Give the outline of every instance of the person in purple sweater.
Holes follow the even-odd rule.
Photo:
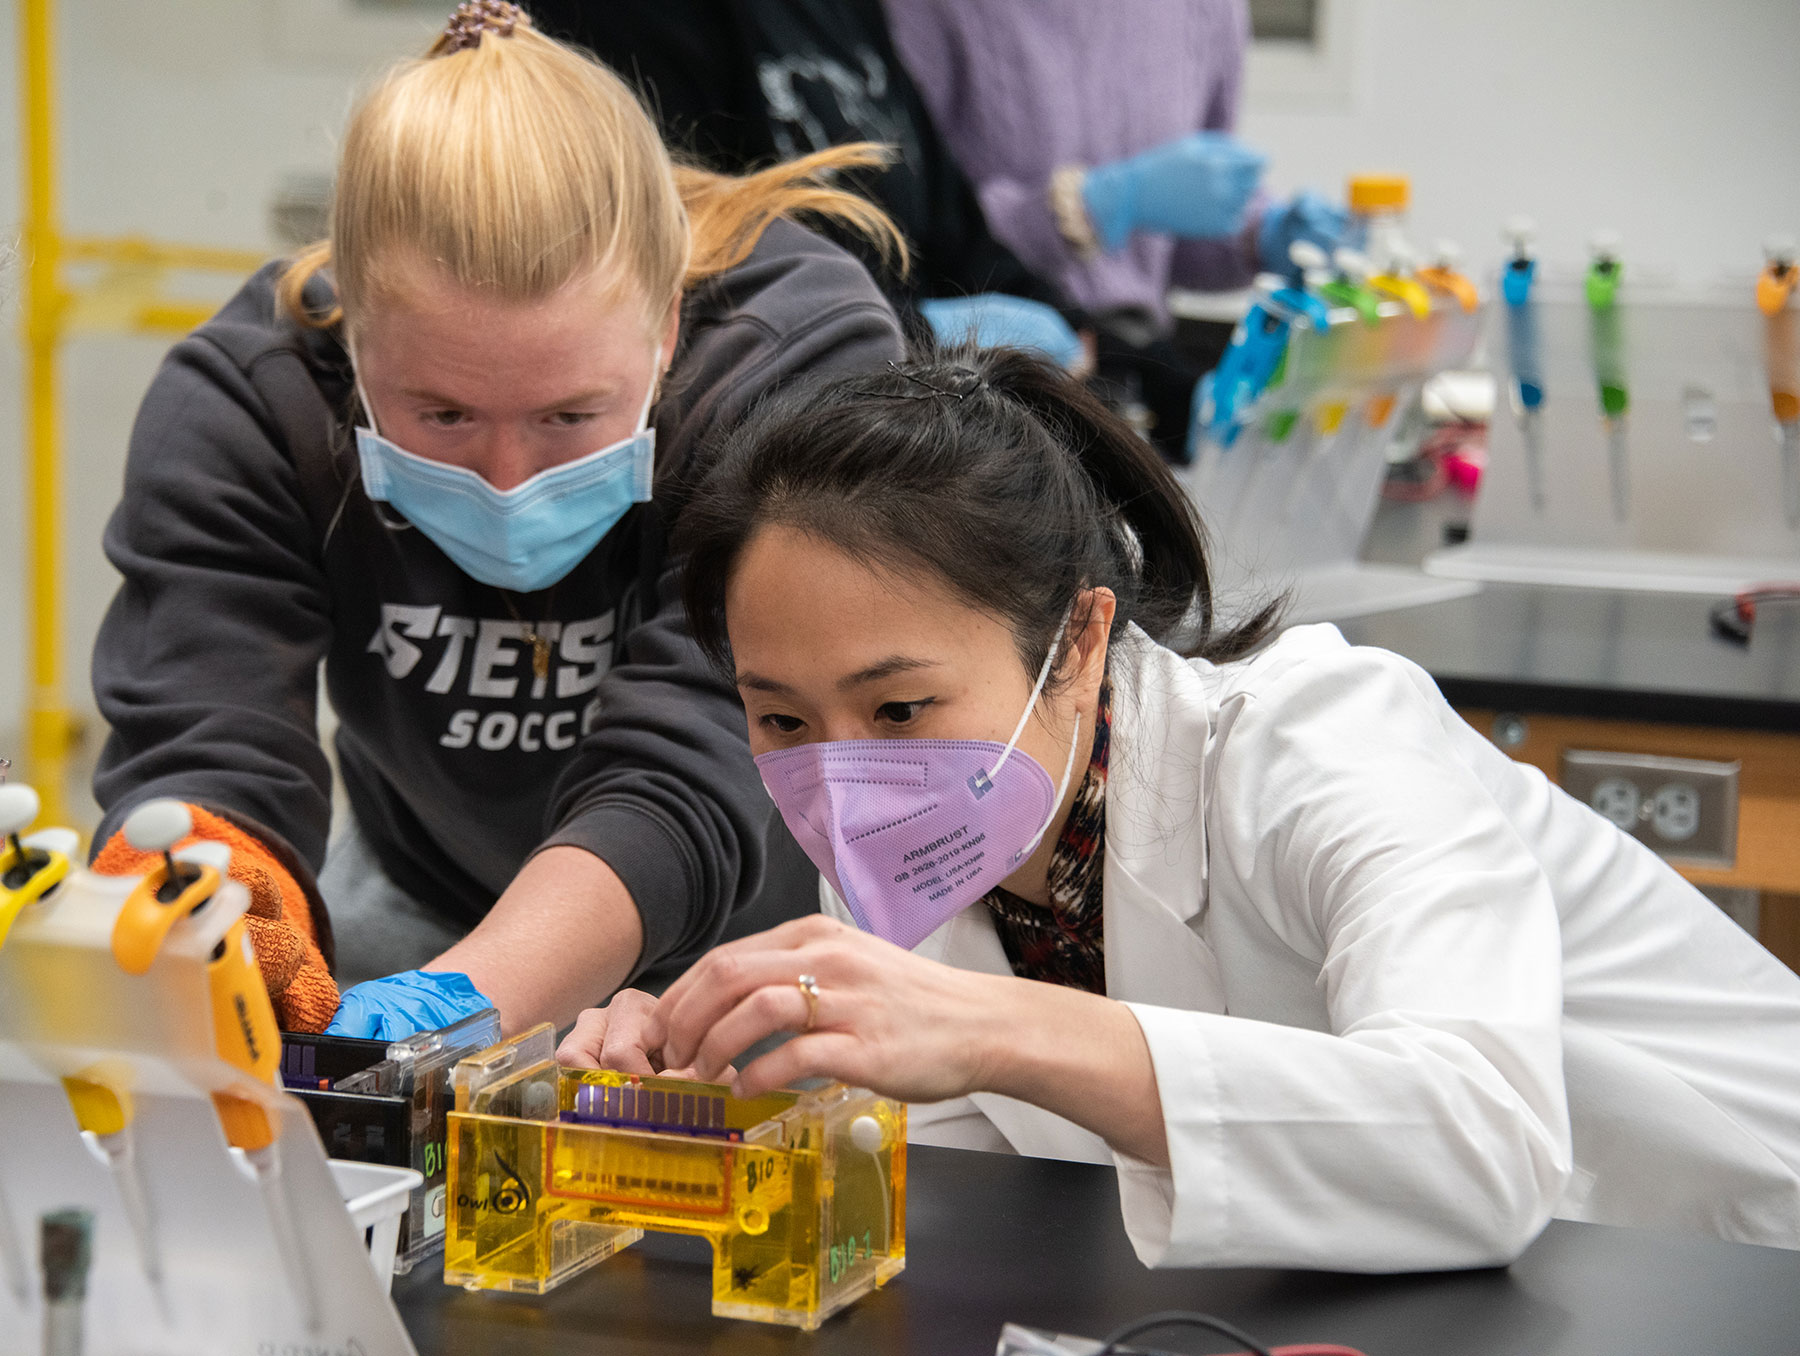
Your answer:
[[[1186,407],[1199,372],[1171,343],[1166,294],[1172,286],[1225,291],[1245,286],[1258,270],[1287,271],[1289,244],[1303,237],[1330,248],[1341,241],[1345,213],[1312,192],[1278,201],[1256,191],[1264,158],[1232,137],[1240,102],[1249,22],[1245,0],[1127,0],[1099,6],[1088,0],[883,0],[894,45],[952,153],[974,185],[991,229],[1024,263],[1101,321],[1101,372],[1131,372],[1156,417],[1156,441],[1177,450],[1187,427]]]

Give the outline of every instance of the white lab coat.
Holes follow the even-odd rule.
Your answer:
[[[1800,981],[1651,852],[1493,746],[1454,714],[1423,670],[1390,652],[1348,646],[1333,626],[1295,627],[1256,657],[1222,666],[1182,659],[1131,628],[1115,648],[1104,889],[1106,991],[1129,1005],[1148,1039],[1173,1163],[1166,1171],[1111,1152],[1097,1136],[1036,1107],[991,1093],[911,1110],[914,1140],[1116,1163],[1126,1229],[1146,1265],[1279,1265],[1374,1271],[1491,1265],[1512,1260],[1554,1215],[1800,1248]],[[932,933],[917,952],[966,969],[1011,973],[986,909],[977,904]],[[849,920],[841,902],[823,886],[825,911]]]

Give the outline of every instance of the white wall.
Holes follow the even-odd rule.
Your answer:
[[[1497,223],[1522,210],[1541,222],[1546,256],[1578,260],[1588,230],[1603,223],[1624,231],[1629,257],[1699,275],[1753,269],[1763,234],[1800,227],[1800,2],[1774,0],[1334,0],[1347,22],[1338,64],[1283,92],[1266,62],[1254,65],[1243,133],[1271,152],[1274,185],[1336,188],[1354,168],[1395,168],[1413,175],[1417,238],[1456,237],[1476,260],[1497,257]],[[330,168],[335,134],[357,86],[392,56],[421,48],[436,17],[429,9],[363,10],[344,0],[62,0],[58,35],[64,222],[78,232],[137,232],[180,240],[269,249],[266,204],[285,174]],[[117,490],[130,417],[162,346],[146,340],[88,339],[71,346],[65,402],[68,420],[68,643],[71,697],[86,706],[86,654],[115,579],[99,553],[99,533]],[[7,314],[0,332],[0,753],[7,749],[21,699],[22,547],[19,541],[19,407],[16,317]],[[0,224],[18,219],[14,1],[0,0]]]
[[[290,173],[330,171],[336,136],[356,89],[395,55],[422,50],[439,18],[429,9],[371,10],[329,0],[60,0],[56,20],[60,185],[64,229],[84,234],[136,234],[182,242],[274,251],[266,210],[277,185]],[[72,705],[88,709],[87,660],[95,630],[117,580],[99,550],[101,528],[117,496],[130,420],[166,343],[151,339],[79,338],[66,349],[63,408],[66,424],[66,661]],[[22,654],[24,546],[20,539],[21,429],[18,317],[10,288],[0,283],[0,756],[12,752],[25,685]],[[0,0],[0,239],[13,240],[21,211],[16,4]]]
[[[1765,235],[1800,232],[1800,4],[1793,0],[1327,0],[1347,8],[1347,62],[1322,61],[1312,93],[1286,69],[1252,64],[1241,133],[1271,155],[1270,182],[1279,189],[1310,185],[1339,192],[1346,175],[1359,169],[1400,171],[1413,177],[1412,234],[1423,246],[1445,236],[1461,243],[1471,263],[1498,260],[1500,223],[1519,212],[1537,219],[1545,260],[1582,264],[1587,236],[1598,225],[1622,231],[1628,264],[1694,281],[1755,271]]]

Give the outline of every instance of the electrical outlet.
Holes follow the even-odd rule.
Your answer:
[[[1561,784],[1564,790],[1631,835],[1666,857],[1719,866],[1733,866],[1736,854],[1739,763],[1583,750],[1564,750],[1561,763]]]

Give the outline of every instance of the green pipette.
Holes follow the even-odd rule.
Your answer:
[[[1626,422],[1629,401],[1618,291],[1622,275],[1618,235],[1613,232],[1596,232],[1590,243],[1591,261],[1584,285],[1589,310],[1591,351],[1604,430],[1607,438],[1613,514],[1620,523],[1628,518],[1630,498]]]

